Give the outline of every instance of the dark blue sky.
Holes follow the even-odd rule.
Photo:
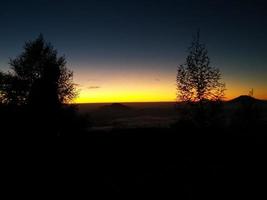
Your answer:
[[[220,68],[224,75],[226,83],[234,84],[235,89],[240,88],[243,84],[245,92],[251,87],[259,88],[260,93],[267,89],[267,53],[266,49],[267,39],[267,3],[263,0],[208,0],[204,1],[182,0],[101,0],[11,0],[0,3],[0,22],[1,26],[0,43],[0,69],[7,70],[8,58],[16,56],[21,51],[24,41],[34,39],[40,33],[58,49],[59,53],[65,54],[72,70],[76,72],[80,82],[85,85],[85,78],[78,75],[88,71],[94,77],[94,72],[117,73],[121,71],[135,71],[147,73],[151,72],[156,79],[163,79],[172,75],[175,79],[176,66],[184,62],[187,48],[190,44],[192,36],[200,27],[202,40],[206,43],[210,53],[212,64]],[[262,94],[267,97],[267,93]]]

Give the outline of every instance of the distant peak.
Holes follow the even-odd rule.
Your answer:
[[[123,104],[119,103],[111,103],[113,104],[103,106],[102,108],[101,106],[101,109],[114,110],[128,110],[131,108]]]
[[[242,95],[234,99],[230,100],[230,102],[252,102],[261,101],[251,96],[247,95]]]
[[[109,106],[112,107],[127,107],[127,108],[129,107],[125,105],[120,103],[113,103]]]

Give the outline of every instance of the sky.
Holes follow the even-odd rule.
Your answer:
[[[61,55],[65,55],[68,62],[68,66],[74,73],[74,79],[80,93],[75,101],[80,103],[93,102],[123,102],[176,101],[176,76],[177,66],[184,63],[194,34],[200,29],[201,41],[206,44],[211,61],[211,65],[220,69],[222,75],[222,81],[226,83],[226,100],[242,95],[247,95],[253,87],[255,97],[267,100],[267,53],[266,49],[267,39],[267,3],[263,0],[174,0],[18,0],[0,1],[0,70],[5,71],[9,68],[8,62],[10,58],[14,58],[19,55],[25,42],[36,38],[41,32],[47,41],[51,42]]]

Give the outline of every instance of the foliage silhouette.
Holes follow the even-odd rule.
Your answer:
[[[36,100],[38,104],[42,97],[48,102],[54,101],[54,103],[61,103],[61,104],[70,102],[76,95],[75,86],[72,79],[73,77],[73,72],[66,68],[66,61],[64,57],[58,57],[57,52],[51,44],[45,41],[41,34],[36,40],[32,41],[26,42],[24,46],[24,51],[16,58],[10,60],[11,72],[1,75],[3,82],[1,89],[2,102],[19,105],[23,105],[31,103]],[[38,93],[37,89],[43,91]],[[47,91],[51,94],[46,94]],[[54,94],[51,93],[53,89]]]
[[[221,76],[219,69],[210,66],[210,59],[208,56],[208,52],[204,44],[200,43],[200,36],[199,31],[196,36],[193,40],[191,47],[189,49],[189,54],[186,59],[186,63],[182,65],[178,66],[177,72],[177,79],[178,99],[181,101],[188,101],[199,102],[205,100],[221,100],[224,95],[225,85],[220,82]]]
[[[0,72],[0,100],[3,108],[1,108],[4,113],[7,129],[11,130],[18,131],[16,127],[20,127],[21,131],[25,131],[31,133],[37,133],[41,132],[45,134],[58,135],[64,135],[71,130],[73,135],[76,131],[87,128],[87,121],[77,114],[75,106],[69,106],[71,102],[77,94],[75,86],[73,82],[73,72],[66,67],[66,61],[64,57],[59,57],[53,46],[45,41],[41,34],[36,40],[26,42],[22,53],[16,58],[10,60],[11,71],[7,73]],[[12,129],[11,126],[11,122],[16,125],[21,124]]]
[[[178,66],[177,71],[177,75],[176,79],[177,85],[177,99],[184,104],[183,109],[183,120],[188,121],[199,127],[216,126],[218,125],[218,118],[221,112],[222,102],[221,102],[224,96],[225,84],[220,82],[221,78],[221,74],[218,68],[210,66],[210,59],[205,44],[200,43],[200,35],[199,30],[194,38],[190,48],[189,49],[189,54],[186,59],[186,63]]]

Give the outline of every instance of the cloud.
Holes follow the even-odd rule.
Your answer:
[[[153,79],[158,82],[162,81],[158,78]]]
[[[100,89],[102,87],[98,86],[91,86],[87,87],[87,89]]]
[[[80,89],[100,89],[101,87],[97,85],[88,86],[80,84],[75,84],[76,87]]]
[[[87,79],[88,82],[93,82],[98,81],[98,79]]]

